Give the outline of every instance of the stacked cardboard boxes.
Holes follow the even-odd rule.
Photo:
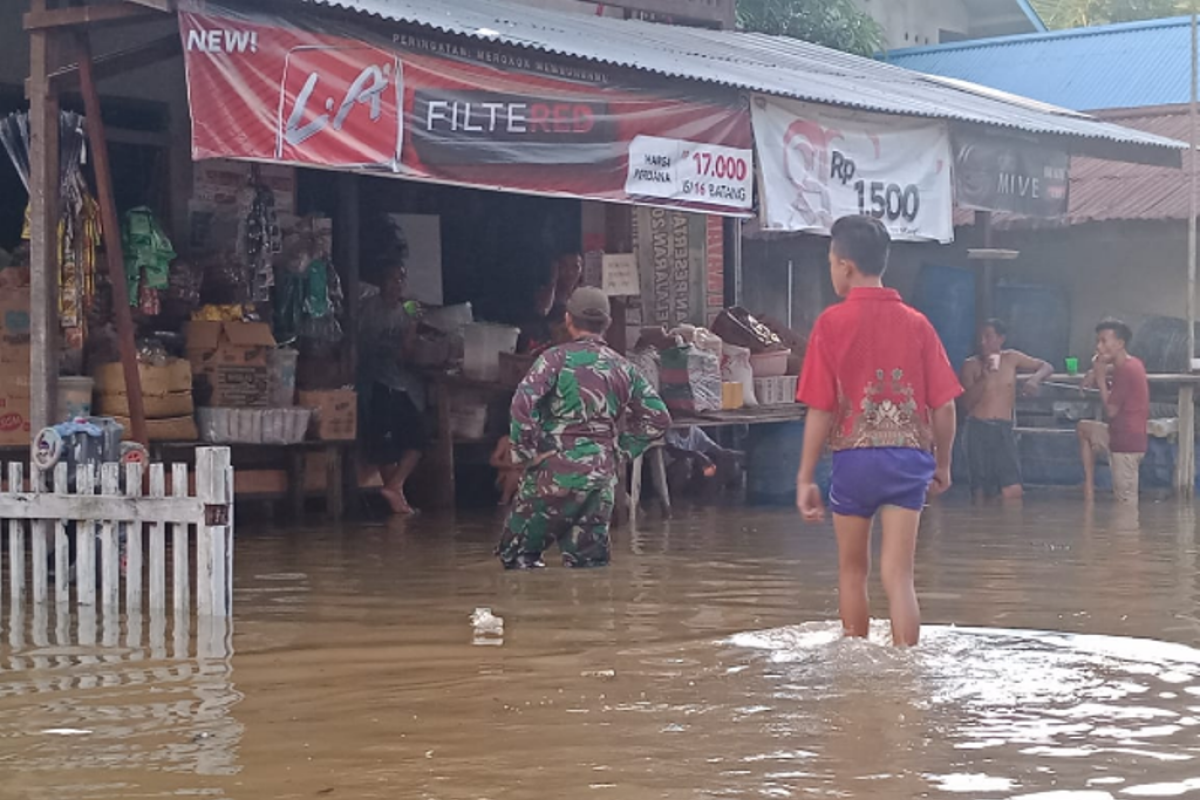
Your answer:
[[[138,368],[149,439],[153,441],[194,441],[198,436],[193,413],[192,370],[189,362],[181,359],[171,359],[161,365],[139,364]],[[131,433],[128,393],[122,365],[118,362],[100,366],[95,373],[96,389],[98,396],[98,414],[115,417],[125,428],[127,434]]]
[[[194,321],[188,324],[186,335],[187,356],[192,367],[197,405],[211,407],[264,408],[270,406],[271,390],[269,355],[276,345],[269,324],[255,322]]]

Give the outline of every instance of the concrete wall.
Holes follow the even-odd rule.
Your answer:
[[[856,0],[857,4],[871,15],[884,26],[887,38],[887,47],[894,49],[940,43],[940,30],[946,29],[964,35],[969,32],[970,20],[963,0]]]

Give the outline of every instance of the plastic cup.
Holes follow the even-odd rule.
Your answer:
[[[1073,376],[1077,375],[1079,370],[1079,362],[1077,358],[1070,357],[1065,359],[1065,364],[1068,375]]]

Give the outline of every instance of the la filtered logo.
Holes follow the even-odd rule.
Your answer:
[[[192,29],[187,34],[187,51],[192,52],[202,52],[208,54],[241,54],[258,52],[258,32],[233,29]]]

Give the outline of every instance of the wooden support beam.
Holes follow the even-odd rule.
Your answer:
[[[57,36],[53,31],[35,31],[30,36],[30,217],[31,300],[31,396],[30,423],[34,433],[54,422],[58,369],[58,259],[57,234],[59,218],[60,177],[58,96],[51,89],[48,74],[53,63]],[[45,0],[32,0],[33,11],[45,10]]]
[[[85,26],[92,26],[138,22],[161,17],[161,13],[145,6],[122,2],[76,6],[52,9],[32,10],[24,15],[24,29],[28,31]]]
[[[81,87],[86,113],[86,123],[101,214],[104,245],[118,334],[118,342],[128,395],[133,440],[145,445],[149,444],[136,350],[135,335],[126,280],[120,221],[117,213],[100,100],[92,71],[89,39],[87,33],[79,33],[76,38],[79,57]]]
[[[94,79],[98,81],[117,76],[138,69],[154,65],[179,56],[182,52],[181,40],[178,34],[171,34],[133,47],[93,58],[92,71]],[[71,64],[50,73],[49,78],[55,91],[62,91],[79,88],[79,64]]]

